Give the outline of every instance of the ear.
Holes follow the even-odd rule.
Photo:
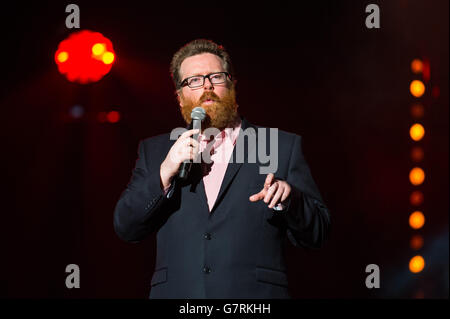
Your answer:
[[[182,101],[180,97],[180,93],[178,92],[176,92],[176,97],[180,107],[181,109],[183,106],[183,105]]]

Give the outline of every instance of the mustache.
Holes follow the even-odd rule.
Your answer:
[[[220,101],[220,98],[213,92],[204,92],[200,98],[199,101],[201,103],[209,99],[215,101]]]

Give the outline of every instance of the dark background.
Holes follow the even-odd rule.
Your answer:
[[[292,294],[296,298],[448,298],[448,190],[448,84],[448,1],[334,1],[298,2],[297,6],[232,3],[198,2],[188,7],[171,2],[164,8],[152,2],[107,2],[77,1],[81,11],[81,28],[100,32],[112,41],[118,57],[110,73],[97,83],[85,85],[68,82],[57,70],[54,55],[59,43],[74,31],[65,28],[65,6],[70,3],[41,1],[31,4],[1,5],[2,83],[0,87],[0,105],[2,113],[2,157],[4,196],[1,212],[1,296],[12,298],[147,298],[154,265],[155,243],[153,236],[139,244],[122,243],[114,233],[112,220],[115,204],[128,181],[136,160],[138,140],[184,125],[177,106],[168,68],[173,52],[194,38],[207,38],[224,45],[231,55],[237,74],[239,111],[252,123],[293,132],[302,136],[305,155],[315,180],[332,215],[333,231],[330,241],[318,252],[288,247],[288,263]],[[409,83],[421,76],[411,73],[410,64],[413,58],[427,58],[431,66],[431,78],[422,101],[425,106],[425,139],[418,143],[426,150],[422,166],[427,174],[425,182],[420,188],[411,186],[407,177],[414,164],[410,158],[411,140],[408,133],[411,123],[410,106],[416,100],[409,92]],[[408,196],[414,188],[424,190],[426,223],[423,229],[414,231],[407,224],[412,209]],[[65,267],[73,262],[81,268],[81,289],[65,288]],[[365,266],[373,263],[381,268],[381,288],[369,290],[365,285]],[[365,7],[370,3],[379,4],[381,12],[381,29],[367,29]],[[427,265],[420,274],[411,274],[408,269],[409,259],[417,253],[424,256]],[[119,110],[122,117],[119,123],[99,123],[97,112]],[[424,235],[424,247],[416,252],[409,247],[409,240],[414,233]],[[86,112],[81,119],[70,118],[69,111],[75,105],[81,105]],[[440,88],[439,96],[431,97],[432,87]]]

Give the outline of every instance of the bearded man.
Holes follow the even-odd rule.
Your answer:
[[[187,44],[174,54],[171,64],[171,71],[182,116],[187,124],[191,124],[191,112],[196,107],[202,107],[206,115],[201,124],[201,130],[186,130],[176,141],[171,139],[169,133],[145,139],[139,143],[138,158],[129,183],[117,203],[114,214],[114,228],[119,237],[128,242],[138,242],[152,234],[156,234],[157,243],[156,264],[151,282],[150,298],[290,298],[284,249],[288,241],[295,246],[310,249],[321,247],[328,237],[330,228],[330,214],[311,175],[309,167],[303,155],[300,136],[277,129],[274,140],[271,129],[255,126],[239,115],[235,89],[236,85],[231,59],[223,47],[209,40],[199,39]],[[276,151],[269,157],[277,163],[271,173],[261,174],[261,168],[266,161],[250,155],[260,154],[259,148],[268,147],[272,152],[274,144]],[[182,162],[196,160],[200,154],[206,154],[209,160],[193,161],[187,180],[177,180]],[[215,128],[218,134],[207,136],[210,128]],[[240,157],[238,150],[244,150]]]

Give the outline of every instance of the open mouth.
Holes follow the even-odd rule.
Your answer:
[[[214,100],[212,99],[206,99],[202,102],[205,104],[210,104],[214,103]]]

